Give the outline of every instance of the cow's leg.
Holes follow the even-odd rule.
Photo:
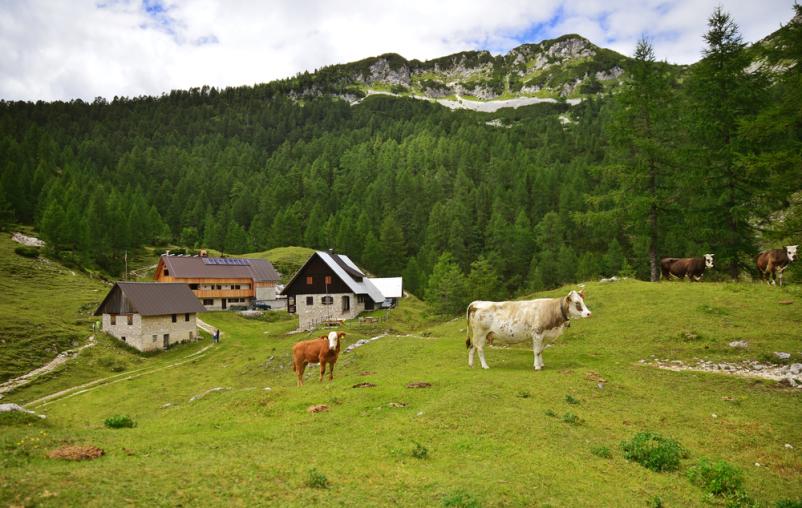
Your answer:
[[[329,365],[329,380],[330,382],[333,381],[333,372],[335,363],[334,362],[330,362]]]
[[[474,341],[476,342],[474,345],[478,353],[479,358],[482,369],[490,369],[486,361],[484,353],[484,346],[486,342],[488,333],[487,331],[483,331],[478,336],[474,335]]]
[[[475,347],[473,344],[469,347],[468,352],[468,364],[470,368],[473,368],[474,361]]]
[[[467,340],[468,348],[468,364],[470,368],[473,368],[474,363],[475,345],[477,334],[470,323],[469,323],[466,331],[468,336]],[[473,337],[473,340],[470,338]]]
[[[326,365],[326,361],[322,359],[320,361],[320,376],[319,381],[322,382],[324,377]]]
[[[306,362],[300,362],[297,364],[296,371],[298,380],[297,382],[297,386],[302,386],[303,384],[303,377],[306,365]]]
[[[543,341],[543,337],[536,333],[533,337],[534,368],[536,370],[541,370],[544,365],[542,355],[543,350],[544,346]]]

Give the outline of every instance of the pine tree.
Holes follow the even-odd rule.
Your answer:
[[[484,257],[480,257],[471,264],[471,268],[466,280],[467,301],[482,300],[486,300],[495,301],[501,299],[503,289],[500,276],[490,262]]]
[[[404,267],[404,263],[406,255],[406,244],[403,232],[397,220],[392,214],[387,214],[383,220],[379,232],[379,241],[381,245],[381,261],[376,269],[377,273],[390,276],[399,274]]]
[[[688,86],[690,100],[693,137],[699,148],[696,158],[697,175],[693,185],[693,193],[706,196],[700,207],[705,213],[703,220],[711,227],[715,237],[707,239],[716,247],[717,260],[733,279],[737,278],[741,267],[755,254],[754,231],[751,223],[755,204],[761,200],[764,183],[738,165],[739,142],[737,136],[739,123],[755,112],[764,93],[764,81],[761,73],[748,71],[751,61],[737,27],[728,14],[718,6],[709,19],[708,31],[704,36],[707,46],[704,51],[704,58],[692,68]]]
[[[454,314],[464,309],[468,302],[468,298],[464,275],[453,256],[449,252],[445,252],[439,256],[427,283],[425,294],[426,300],[438,314]]]
[[[629,80],[625,82],[620,93],[616,97],[618,104],[611,125],[611,140],[616,148],[612,157],[617,161],[610,168],[614,178],[618,183],[614,192],[615,203],[629,218],[634,230],[644,230],[649,239],[648,254],[651,281],[659,281],[658,251],[661,223],[660,219],[666,208],[667,203],[675,192],[673,185],[674,178],[669,178],[673,165],[670,138],[673,134],[671,121],[674,116],[671,78],[666,64],[656,62],[652,45],[647,39],[641,38],[637,45],[629,74]]]

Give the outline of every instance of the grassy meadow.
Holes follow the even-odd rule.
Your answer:
[[[525,347],[488,349],[489,371],[467,368],[464,319],[429,316],[423,303],[409,298],[377,324],[347,323],[345,345],[385,333],[390,334],[340,357],[333,382],[318,383],[316,366],[308,366],[305,386],[296,388],[290,360],[291,344],[322,333],[288,334],[298,322],[281,312],[250,320],[228,313],[205,313],[202,318],[224,332],[221,344],[210,346],[208,339],[147,358],[117,348],[123,371],[103,376],[116,376],[83,392],[36,403],[42,396],[85,382],[92,356],[82,356],[63,371],[6,397],[47,415],[46,420],[11,417],[0,419],[0,504],[31,506],[116,505],[179,506],[309,506],[680,506],[725,505],[723,498],[708,496],[686,478],[686,471],[701,458],[724,459],[743,473],[743,490],[756,506],[775,506],[779,500],[802,500],[802,392],[772,382],[704,373],[666,371],[638,364],[651,358],[740,360],[786,350],[795,362],[801,361],[802,295],[796,286],[782,290],[757,284],[624,282],[588,285],[587,302],[594,317],[576,322],[544,354],[545,370],[533,372],[531,351]],[[625,459],[619,444],[644,430],[675,439],[690,452],[678,471],[657,473]],[[95,445],[106,452],[99,460],[78,462],[48,459],[46,453],[65,444]],[[136,422],[135,428],[106,429],[104,419],[125,414]],[[749,349],[736,351],[726,345],[737,338],[749,341]],[[307,407],[325,403],[328,412],[309,413]],[[432,383],[430,388],[406,388],[411,381]],[[591,451],[608,448],[610,459]],[[353,388],[363,382],[374,387]]]

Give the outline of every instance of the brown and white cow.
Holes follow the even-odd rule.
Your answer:
[[[664,279],[668,279],[672,277],[681,279],[687,276],[690,281],[700,281],[706,269],[712,269],[714,266],[714,254],[704,254],[704,257],[682,258],[661,258],[660,262],[662,275]]]
[[[779,276],[780,287],[783,283],[783,272],[792,261],[796,260],[798,245],[793,245],[778,249],[768,250],[760,253],[756,259],[756,265],[761,274],[762,279],[771,285],[776,285],[776,281]]]
[[[333,380],[333,370],[339,354],[341,345],[341,339],[345,336],[344,332],[331,331],[328,335],[317,338],[296,343],[293,347],[293,368],[297,376],[297,382],[298,386],[303,385],[303,376],[306,365],[310,363],[320,363],[320,381],[322,382],[325,371],[326,364],[329,364],[329,381]]]
[[[561,335],[566,327],[570,326],[570,317],[591,317],[591,312],[584,304],[584,292],[571,291],[567,296],[560,298],[546,298],[523,301],[508,301],[502,302],[474,301],[467,308],[467,329],[468,365],[473,368],[474,354],[477,350],[483,370],[489,368],[485,359],[484,346],[490,340],[506,343],[517,343],[532,340],[535,371],[543,368],[542,354],[544,347],[544,339],[555,339]]]

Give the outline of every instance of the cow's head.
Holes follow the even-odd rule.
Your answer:
[[[705,261],[705,265],[706,269],[712,269],[714,266],[714,254],[704,254]]]
[[[333,351],[337,349],[340,339],[345,336],[345,332],[339,332],[333,331],[328,334],[328,341],[329,349]]]
[[[584,318],[592,315],[591,311],[587,308],[584,302],[584,298],[585,294],[583,289],[579,292],[571,290],[566,299],[568,305],[569,315],[573,317],[580,317]]]
[[[786,253],[790,262],[795,260],[797,256],[797,253],[798,245],[795,245],[791,246],[786,246]]]

